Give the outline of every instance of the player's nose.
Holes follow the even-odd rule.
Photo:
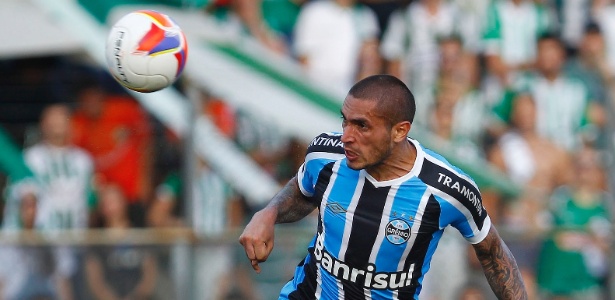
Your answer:
[[[352,129],[347,126],[343,129],[343,132],[341,138],[341,142],[345,144],[350,143],[354,141],[354,136],[352,132]]]

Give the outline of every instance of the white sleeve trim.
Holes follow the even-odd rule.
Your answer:
[[[297,183],[301,192],[304,196],[310,197],[314,194],[309,192],[304,188],[303,183],[304,174],[306,166],[304,165],[307,163],[303,163],[299,169],[298,173],[297,174]]]
[[[467,240],[472,244],[477,244],[484,240],[488,234],[492,225],[491,220],[490,222],[490,217],[487,215],[483,223],[483,226],[481,230],[476,234],[472,237],[465,239]]]

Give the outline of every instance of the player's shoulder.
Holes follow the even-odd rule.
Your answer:
[[[318,153],[327,153],[344,154],[343,144],[341,140],[342,134],[334,132],[326,132],[320,134],[314,138],[308,146],[305,154]]]
[[[457,166],[448,161],[444,156],[430,149],[423,147],[423,159],[419,178],[427,185],[450,194],[464,193],[466,191],[471,191],[479,195],[478,187],[475,182],[474,179]]]
[[[315,137],[308,146],[306,152],[305,163],[316,160],[329,162],[342,159],[345,157],[343,144],[341,140],[342,134],[333,132],[325,132]]]

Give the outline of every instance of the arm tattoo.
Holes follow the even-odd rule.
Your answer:
[[[300,191],[297,183],[296,178],[292,178],[272,200],[269,204],[269,206],[275,206],[277,210],[277,214],[276,223],[289,223],[297,221],[303,218],[312,212],[316,207],[311,202],[310,203]]]
[[[528,296],[519,269],[513,256],[508,248],[501,239],[493,226],[486,238],[478,244],[474,245],[475,252],[483,268],[486,277],[492,290],[499,299],[527,300]]]

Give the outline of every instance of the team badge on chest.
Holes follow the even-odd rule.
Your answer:
[[[404,220],[396,219],[391,221],[386,225],[385,230],[385,236],[387,240],[393,244],[398,245],[402,244],[407,242],[410,236],[410,225]]]

